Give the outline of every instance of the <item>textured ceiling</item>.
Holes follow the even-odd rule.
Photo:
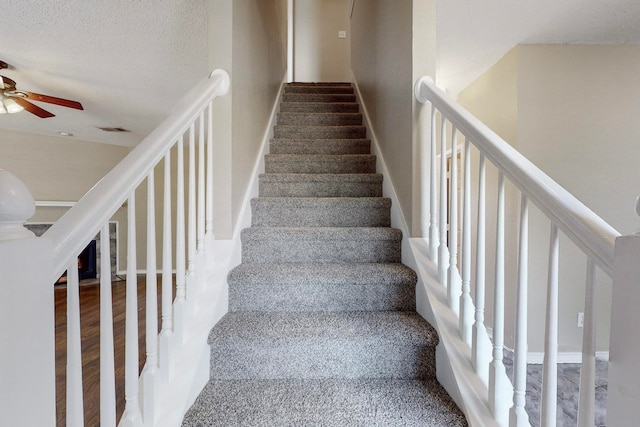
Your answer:
[[[437,83],[441,86],[457,94],[517,44],[556,44],[560,43],[585,44],[640,44],[640,0],[484,0],[480,1],[458,0],[439,0],[437,4],[437,32],[438,54]]]
[[[78,111],[43,103],[37,104],[57,115],[53,118],[41,119],[29,113],[0,115],[0,127],[55,135],[60,131],[72,132],[76,139],[133,146],[153,129],[171,110],[173,101],[207,75],[207,0],[2,0],[3,9],[0,27],[0,58],[13,67],[0,73],[18,82],[16,88],[81,101],[86,111]],[[132,132],[116,134],[101,131],[95,127],[122,127]]]
[[[0,26],[0,58],[13,67],[0,73],[15,80],[19,89],[80,101],[86,107],[84,112],[46,104],[39,104],[55,114],[55,118],[41,119],[28,113],[0,115],[0,128],[54,135],[61,131],[73,132],[76,139],[133,146],[152,130],[171,110],[174,101],[209,73],[207,57],[207,0],[2,0],[2,15]],[[640,0],[439,0],[437,4],[438,84],[456,94],[490,67],[518,43],[640,43]],[[101,131],[96,127],[122,127],[132,132],[115,134]]]

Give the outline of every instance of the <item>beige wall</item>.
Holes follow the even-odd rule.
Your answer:
[[[412,35],[412,2],[408,0],[390,2],[370,0],[356,0],[351,24],[352,38],[352,69],[354,78],[360,89],[363,102],[369,114],[374,132],[387,165],[389,176],[385,176],[385,180],[391,180],[397,192],[403,214],[407,223],[411,224],[413,178],[412,173],[412,126],[413,104]]]
[[[36,201],[65,201],[76,202],[122,159],[129,153],[131,148],[76,140],[75,139],[3,130],[0,133],[0,168],[11,172],[23,181],[30,190]],[[29,222],[55,222],[69,209],[64,207],[38,207],[34,216]],[[122,227],[126,227],[126,209],[120,209],[111,220],[118,221],[120,228],[120,267],[124,265],[126,250],[122,237]]]
[[[350,81],[350,25],[349,12],[350,0],[294,0],[294,80],[305,82],[330,81]],[[346,31],[347,38],[338,38],[338,31]]]
[[[218,206],[217,237],[229,238],[237,221],[250,181],[252,171],[257,161],[262,141],[269,126],[270,115],[286,72],[287,0],[249,1],[211,0],[209,7],[209,55],[211,68],[223,68],[231,74],[231,91],[217,106],[216,116],[220,127],[216,129],[218,142],[215,155],[216,169],[216,189],[222,202]]]
[[[67,138],[26,133],[6,130],[1,130],[0,135],[0,168],[8,170],[19,177],[31,191],[36,200],[50,200],[77,201],[130,151],[130,148],[83,141]]]
[[[640,153],[640,130],[639,87],[636,83],[640,64],[640,46],[522,45],[516,48],[460,95],[460,102],[488,123],[500,135],[513,138],[518,149],[535,164],[624,235],[637,229],[637,220],[632,209],[640,177],[634,164]],[[571,352],[580,351],[582,329],[577,328],[576,315],[583,310],[586,259],[567,238],[562,237],[560,250],[565,259],[560,266],[560,351]],[[531,215],[530,300],[530,351],[541,351],[544,328],[543,314],[546,295],[546,277],[549,222],[534,208]],[[597,289],[598,350],[607,350],[610,313],[610,280],[600,273]],[[510,214],[517,216],[517,209]]]

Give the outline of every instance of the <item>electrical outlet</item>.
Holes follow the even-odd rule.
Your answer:
[[[584,314],[583,312],[579,312],[577,316],[577,327],[579,328],[583,328],[584,326]]]
[[[338,32],[338,37],[342,39],[346,38],[346,31],[342,30]]]

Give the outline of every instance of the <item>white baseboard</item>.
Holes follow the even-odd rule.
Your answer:
[[[559,352],[557,356],[557,363],[562,364],[578,364],[582,363],[582,352]],[[527,364],[542,364],[544,360],[544,352],[529,352],[527,355]],[[598,360],[609,361],[609,351],[601,351],[596,353],[596,359]]]

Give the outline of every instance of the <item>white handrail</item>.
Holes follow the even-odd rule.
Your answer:
[[[541,210],[583,251],[608,275],[612,277],[613,267],[613,250],[616,237],[621,236],[618,232],[506,142],[479,120],[458,104],[450,101],[448,96],[438,88],[430,77],[426,76],[418,80],[415,86],[415,95],[417,100],[422,103],[430,102],[447,117],[448,121],[475,144],[491,162],[496,165],[515,186],[521,191]]]
[[[79,253],[100,229],[105,222],[125,203],[127,198],[164,156],[167,151],[192,123],[194,118],[209,105],[212,98],[223,95],[228,91],[230,84],[229,74],[222,70],[215,70],[210,77],[197,85],[179,101],[175,105],[173,113],[166,119],[103,178],[72,208],[43,235],[52,241],[54,250],[54,268],[52,274],[53,281],[65,271],[70,258]]]
[[[585,314],[589,314],[586,324],[583,352],[584,374],[581,378],[580,399],[580,425],[591,425],[594,418],[595,342],[593,302],[595,266],[614,279],[614,249],[619,233],[476,118],[437,88],[429,77],[423,77],[415,84],[415,96],[420,103],[431,103],[431,141],[421,141],[422,152],[431,146],[431,158],[423,161],[421,167],[431,169],[420,173],[422,177],[430,176],[431,183],[420,182],[420,188],[430,188],[430,206],[423,207],[422,215],[433,217],[434,212],[439,211],[439,238],[437,250],[433,232],[429,234],[432,261],[438,269],[432,273],[448,293],[447,316],[459,317],[455,329],[444,322],[436,326],[448,330],[442,335],[446,341],[455,336],[450,352],[459,345],[455,339],[466,345],[470,353],[463,358],[448,354],[449,360],[469,360],[469,366],[454,369],[459,375],[472,366],[483,389],[473,390],[490,410],[492,421],[501,426],[525,427],[530,425],[525,408],[526,392],[527,346],[528,210],[529,203],[535,204],[551,223],[547,291],[544,369],[541,426],[556,426],[559,308],[558,304],[559,236],[561,230],[589,260],[585,306]],[[507,179],[520,192],[521,205],[517,255],[518,264],[517,304],[515,308],[516,324],[515,383],[511,384],[507,376],[503,359],[506,301],[505,260],[505,183]],[[486,216],[485,159],[497,168],[497,206],[495,210],[496,224],[492,231],[495,242],[493,300],[491,306],[485,307],[485,268]],[[462,294],[459,307],[451,300],[460,296],[460,289],[454,289],[457,266],[459,224],[456,153],[456,133],[465,136],[464,176],[461,256],[462,264]],[[468,284],[472,246],[468,240],[471,234],[469,144],[473,144],[479,152],[477,201],[475,283]],[[452,130],[451,145],[451,175],[447,175],[446,164],[448,156],[446,136],[448,126]],[[493,321],[490,340],[484,322],[484,309],[488,308]],[[439,171],[435,159],[435,144],[440,146]],[[469,317],[473,306],[476,321],[470,331]],[[475,286],[475,295],[471,296],[470,285]],[[616,263],[616,275],[620,278],[619,267]],[[439,193],[435,188],[439,178]],[[435,122],[437,113],[441,122]]]

